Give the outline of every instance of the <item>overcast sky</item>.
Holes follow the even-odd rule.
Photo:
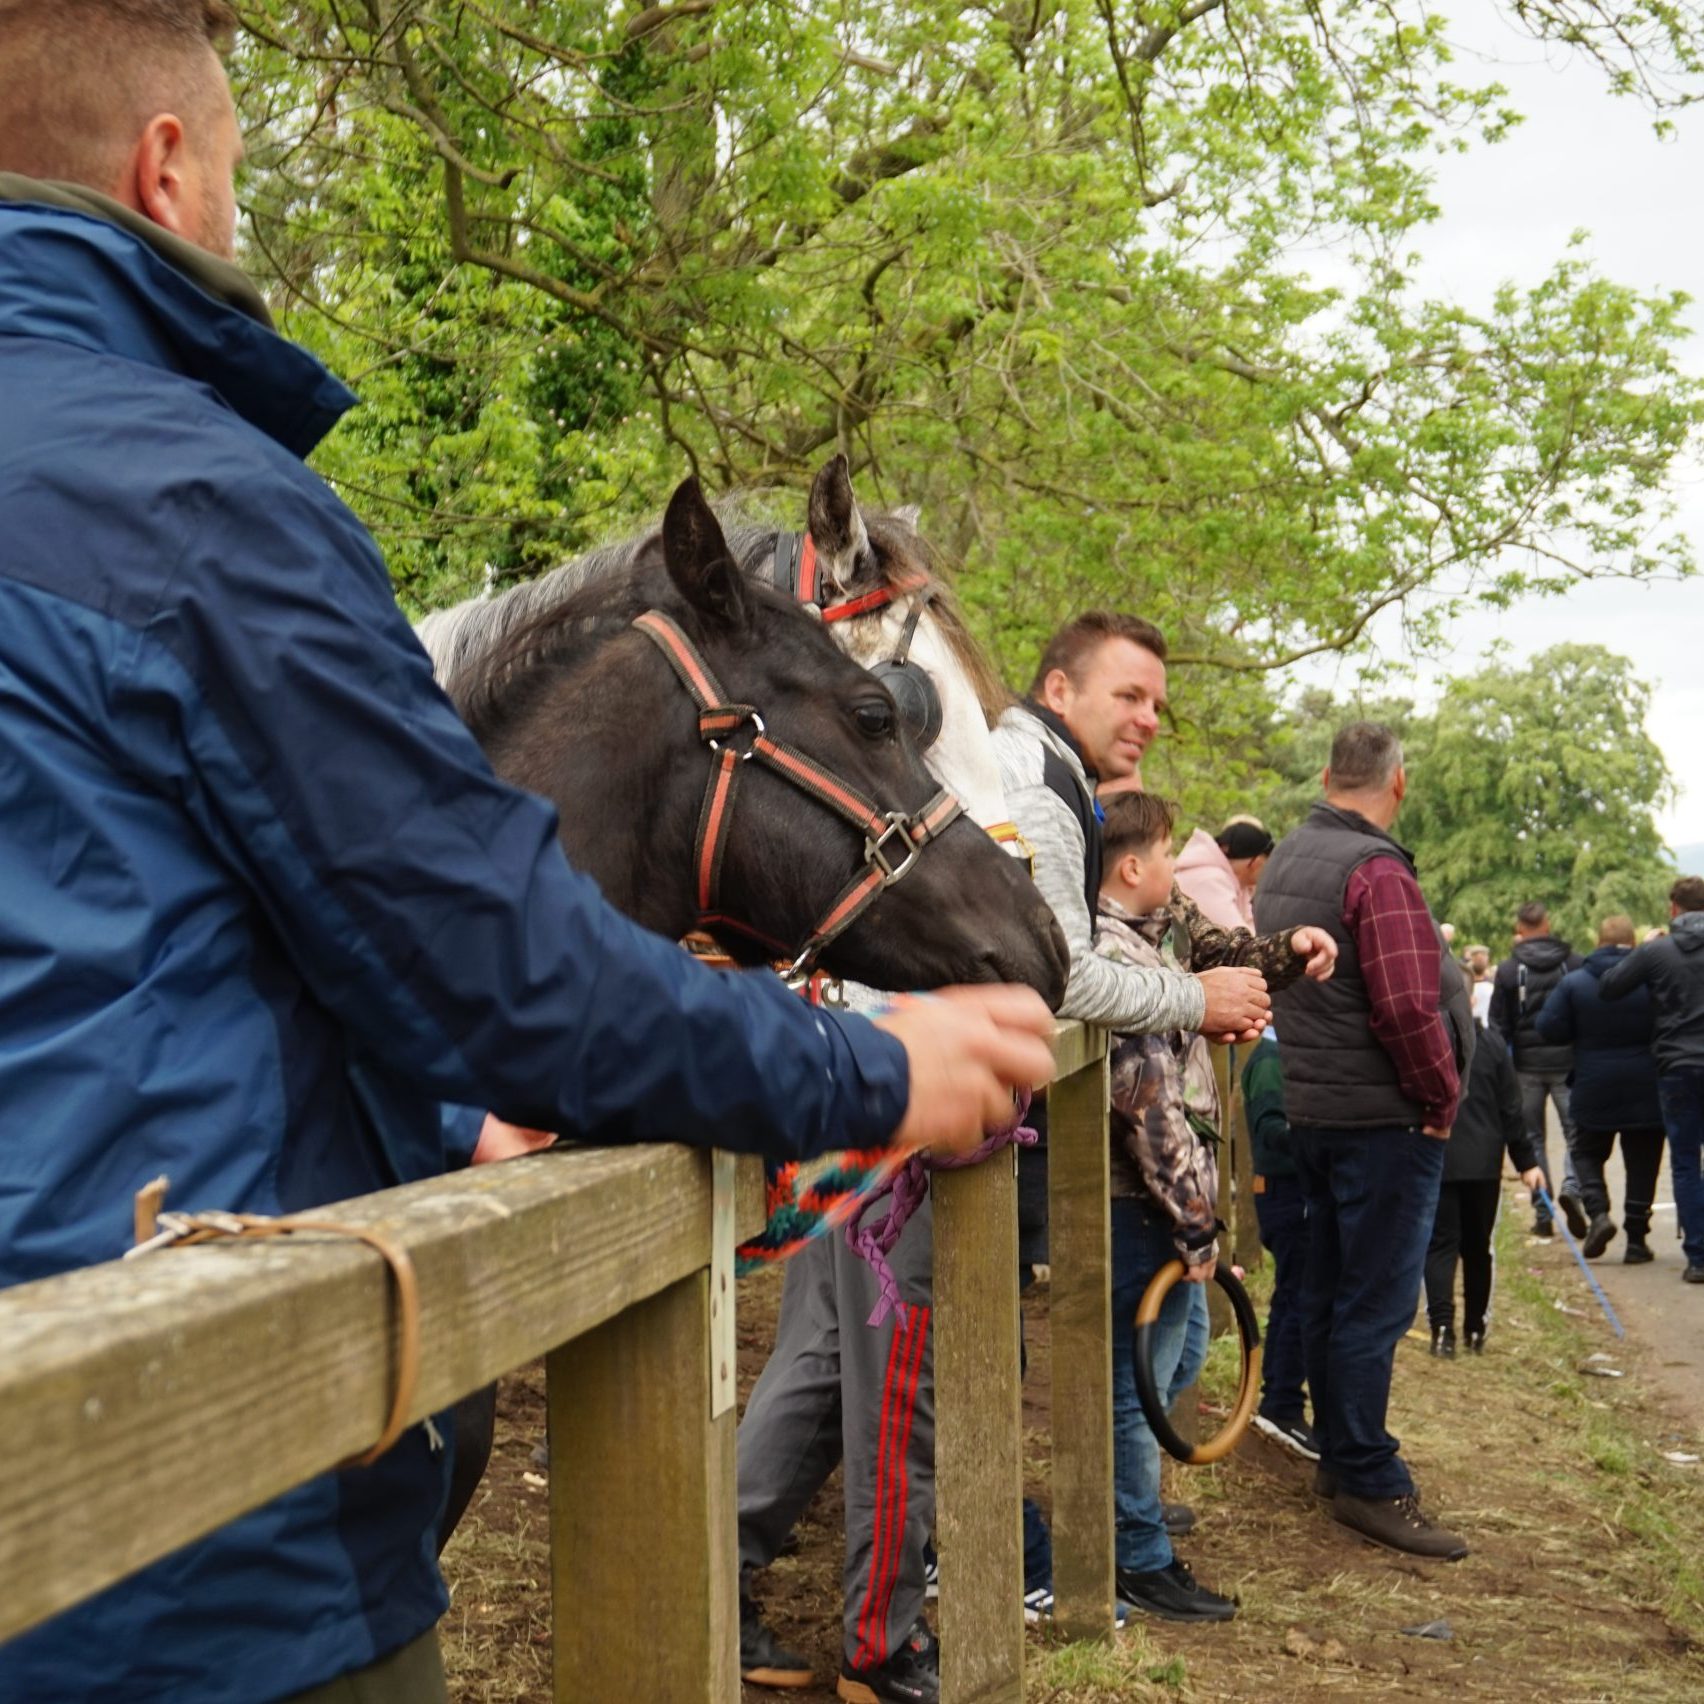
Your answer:
[[[1603,73],[1558,49],[1548,50],[1507,26],[1491,0],[1446,0],[1460,81],[1500,81],[1526,120],[1505,143],[1441,161],[1437,197],[1444,216],[1422,236],[1428,292],[1483,309],[1500,281],[1531,285],[1548,271],[1578,228],[1592,233],[1587,251],[1613,280],[1648,290],[1681,288],[1696,300],[1687,317],[1696,330],[1683,356],[1688,370],[1704,374],[1704,106],[1680,112],[1672,141],[1655,137],[1649,112],[1635,100],[1611,96]],[[1566,640],[1597,642],[1631,657],[1655,690],[1650,728],[1682,790],[1661,825],[1672,846],[1704,841],[1704,578],[1688,583],[1639,587],[1623,582],[1589,583],[1555,599],[1536,599],[1509,612],[1476,613],[1459,624],[1446,673],[1468,673],[1490,644],[1502,639],[1520,658]],[[1677,482],[1681,522],[1704,558],[1704,468],[1695,457]],[[1394,621],[1383,630],[1387,646],[1401,644]]]

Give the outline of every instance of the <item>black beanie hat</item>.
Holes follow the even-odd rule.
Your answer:
[[[1235,822],[1225,826],[1216,837],[1217,844],[1229,859],[1236,860],[1268,854],[1274,849],[1275,841],[1269,832],[1257,824],[1246,822]]]

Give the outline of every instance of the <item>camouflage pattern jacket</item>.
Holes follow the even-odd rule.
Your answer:
[[[1216,1257],[1217,1197],[1216,1135],[1221,1111],[1207,1042],[1197,1033],[1177,1030],[1155,1034],[1116,1034],[1111,1059],[1111,1181],[1114,1196],[1141,1198],[1172,1224],[1179,1256],[1192,1266]],[[1098,908],[1095,951],[1117,962],[1142,967],[1196,972],[1221,966],[1250,966],[1262,971],[1270,987],[1281,987],[1301,976],[1306,963],[1290,946],[1288,936],[1257,937],[1245,929],[1227,929],[1214,924],[1174,885],[1169,906],[1148,916],[1135,917],[1103,894]]]

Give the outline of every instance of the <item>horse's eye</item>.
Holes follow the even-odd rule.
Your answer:
[[[881,739],[891,737],[895,727],[895,713],[892,705],[885,702],[866,702],[855,707],[853,713],[860,731],[870,739]]]

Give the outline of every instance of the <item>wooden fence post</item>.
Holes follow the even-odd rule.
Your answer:
[[[549,1423],[554,1696],[558,1704],[585,1704],[604,1699],[643,1699],[648,1704],[736,1704],[739,1697],[734,1412],[712,1417],[712,1275],[707,1268],[685,1278],[550,1353],[547,1359]]]
[[[939,1620],[944,1704],[1021,1704],[1025,1660],[1021,1507],[1023,1471],[1017,1279],[1016,1150],[1005,1150],[977,1167],[933,1173],[937,1531],[941,1577]]]
[[[1081,1050],[1074,1059],[1060,1058],[1061,1077],[1049,1091],[1049,1237],[1053,1455],[1052,1464],[1055,1615],[1060,1630],[1071,1639],[1109,1639],[1114,1632],[1115,1556],[1111,1371],[1112,1331],[1133,1329],[1133,1321],[1115,1322],[1111,1315],[1109,1073],[1104,1031],[1083,1029]]]

